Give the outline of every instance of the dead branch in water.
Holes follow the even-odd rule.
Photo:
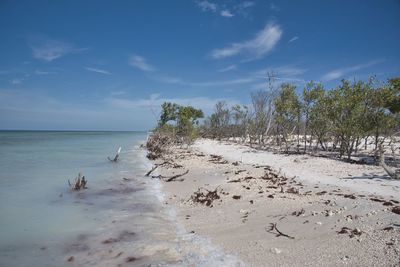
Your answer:
[[[277,237],[282,236],[286,237],[290,239],[296,239],[293,237],[288,235],[281,232],[277,227],[277,223],[270,223],[270,226],[268,230],[267,229],[266,227],[266,231],[272,233],[276,235]],[[272,232],[275,230],[277,233]]]
[[[68,183],[72,191],[78,191],[82,189],[87,189],[86,185],[87,183],[87,179],[86,181],[85,176],[82,176],[80,172],[75,179],[75,180],[73,184],[72,185],[70,181],[68,178]]]
[[[107,157],[109,161],[113,162],[117,162],[118,161],[121,150],[121,147],[119,147],[114,158],[114,159],[109,158],[111,157]]]

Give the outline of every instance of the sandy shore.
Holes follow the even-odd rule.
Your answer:
[[[186,170],[190,172],[183,176],[184,180],[163,183],[167,197],[166,203],[176,208],[178,218],[188,231],[207,238],[230,254],[236,255],[250,266],[336,266],[340,265],[359,266],[397,266],[400,262],[400,215],[393,212],[393,207],[400,206],[400,181],[387,180],[380,167],[351,164],[338,161],[301,155],[293,156],[286,156],[265,151],[256,151],[244,146],[208,140],[200,140],[188,149],[174,148],[165,159],[176,164],[159,167],[158,173],[167,176],[182,173]],[[215,200],[208,206],[190,199],[199,188],[205,193],[215,190],[220,198]]]

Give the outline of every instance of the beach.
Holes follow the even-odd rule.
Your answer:
[[[162,188],[166,193],[164,204],[175,209],[178,222],[182,224],[187,232],[209,239],[214,245],[235,256],[249,266],[339,266],[343,265],[356,266],[396,266],[400,261],[400,232],[399,223],[400,215],[394,212],[400,201],[400,181],[389,180],[380,166],[352,164],[341,161],[307,155],[287,155],[259,150],[231,142],[222,142],[206,139],[199,139],[190,147],[175,147],[162,159],[156,160],[156,164],[164,163],[151,174],[156,178],[180,176],[169,182],[162,182]],[[203,198],[209,193],[211,198]]]

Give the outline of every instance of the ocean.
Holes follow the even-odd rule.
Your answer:
[[[143,176],[153,165],[145,158],[146,152],[140,145],[146,141],[147,132],[67,132],[45,131],[0,131],[0,266],[122,266],[126,265],[141,266],[243,266],[241,261],[214,246],[206,239],[186,231],[176,219],[174,209],[164,204],[164,198],[161,181]],[[68,180],[73,181],[80,172],[88,181],[88,189],[77,191],[71,191],[68,185]],[[122,147],[120,159],[117,163],[111,162],[106,157],[114,157],[118,146]]]

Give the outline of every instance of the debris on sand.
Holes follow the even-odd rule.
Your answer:
[[[296,239],[293,237],[288,235],[281,232],[277,227],[277,223],[270,223],[270,227],[265,229],[267,230],[266,231],[274,234],[278,237],[282,236],[285,237],[289,238],[290,239]]]
[[[214,200],[220,199],[220,197],[218,194],[218,188],[212,191],[203,188],[199,188],[196,192],[193,193],[190,200],[194,203],[199,203],[204,205],[204,204],[209,207],[212,207],[212,204]]]
[[[396,206],[392,208],[392,212],[400,215],[400,206]]]
[[[336,233],[341,234],[349,234],[349,237],[352,238],[356,236],[360,236],[363,232],[358,228],[351,229],[347,227],[342,227],[342,229]]]

